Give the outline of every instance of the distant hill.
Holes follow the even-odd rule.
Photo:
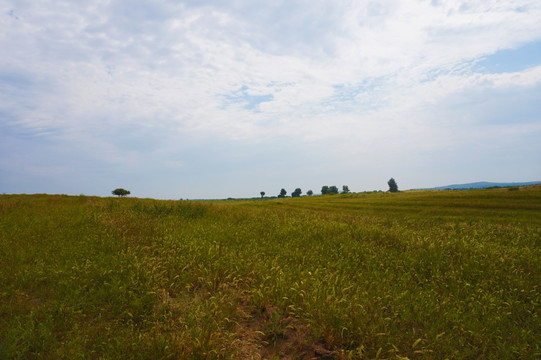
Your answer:
[[[431,188],[429,189],[442,190],[449,189],[453,190],[476,189],[481,189],[495,187],[502,187],[521,186],[525,186],[532,185],[541,184],[541,181],[535,181],[531,182],[510,182],[506,183],[486,182],[478,182],[462,184],[456,184],[450,185]]]

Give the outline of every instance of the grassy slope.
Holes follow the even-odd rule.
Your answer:
[[[532,187],[510,192],[506,189],[360,194],[260,201],[189,202],[36,195],[0,196],[0,324],[0,358],[221,358],[329,356],[339,358],[425,358],[429,359],[510,358],[533,358],[540,356],[541,238],[541,187]]]

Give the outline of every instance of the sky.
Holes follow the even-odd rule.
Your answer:
[[[541,181],[541,1],[537,0],[309,0],[258,1],[238,0],[98,0],[92,1],[0,0],[0,193],[39,193],[110,196],[113,189],[121,187],[131,191],[131,196],[164,199],[206,199],[235,197],[276,196],[283,187],[290,194],[296,187],[319,194],[323,185],[347,186],[354,192],[388,189],[387,182],[393,176],[401,190],[480,181]]]

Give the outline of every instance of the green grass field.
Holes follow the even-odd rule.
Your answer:
[[[0,359],[231,359],[406,359],[533,359],[541,357],[541,187],[528,187],[513,191],[498,189],[467,191],[418,191],[321,196],[267,200],[198,202],[41,195],[4,195],[0,197]]]

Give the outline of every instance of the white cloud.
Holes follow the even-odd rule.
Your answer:
[[[477,61],[502,49],[510,49],[541,39],[541,3],[534,0],[492,1],[279,1],[262,4],[249,1],[159,1],[151,3],[116,0],[85,4],[77,2],[8,2],[1,17],[0,46],[0,114],[4,114],[0,124],[34,136],[50,137],[106,149],[97,153],[106,160],[128,158],[132,167],[143,166],[159,153],[163,158],[163,165],[186,164],[176,149],[214,139],[250,144],[295,141],[308,152],[314,142],[329,141],[326,151],[365,154],[373,149],[386,155],[391,147],[417,153],[456,143],[453,134],[471,131],[473,137],[491,134],[491,140],[501,135],[500,129],[484,133],[480,124],[488,121],[486,108],[468,104],[468,99],[496,96],[509,107],[516,106],[518,99],[503,94],[538,92],[541,80],[541,65],[518,72],[495,74],[475,72],[474,66]],[[515,125],[511,118],[504,128],[517,136],[537,131],[537,126]],[[249,97],[267,96],[263,102],[248,107]],[[480,117],[475,119],[468,115],[468,110]],[[237,95],[238,101],[224,101]]]

